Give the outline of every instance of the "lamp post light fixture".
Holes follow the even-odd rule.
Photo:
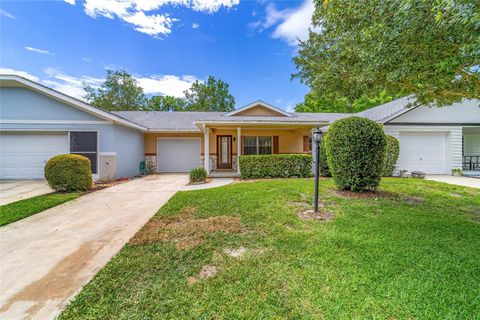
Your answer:
[[[315,176],[314,198],[314,212],[318,212],[319,189],[319,181],[320,153],[320,143],[322,139],[322,133],[320,129],[316,128],[313,133],[314,150]]]

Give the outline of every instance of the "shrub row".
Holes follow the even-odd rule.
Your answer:
[[[307,154],[273,154],[271,155],[240,155],[239,160],[240,170],[242,179],[262,178],[287,177],[309,177],[312,173],[312,156]]]
[[[400,147],[399,141],[396,138],[386,135],[387,141],[386,150],[384,164],[382,175],[382,176],[386,177],[390,177],[393,175],[399,155]]]

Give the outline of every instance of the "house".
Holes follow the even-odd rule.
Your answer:
[[[43,165],[53,155],[64,153],[75,153],[87,156],[91,161],[94,178],[103,180],[136,175],[139,171],[139,164],[143,159],[157,172],[187,172],[193,168],[204,166],[210,176],[239,175],[237,156],[244,154],[312,153],[311,134],[314,128],[327,129],[333,121],[353,114],[323,113],[289,113],[262,101],[257,101],[231,112],[176,112],[134,111],[104,112],[83,102],[21,77],[12,75],[1,75],[0,80],[0,150],[0,179],[13,179],[43,178]],[[425,106],[412,106],[412,101],[407,97],[355,114],[384,124],[385,133],[399,138],[401,146],[398,169],[419,170],[434,174],[449,174],[454,167],[475,174],[480,174],[480,109],[478,100],[472,100],[442,108],[429,108]]]

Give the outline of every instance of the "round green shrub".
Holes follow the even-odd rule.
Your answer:
[[[205,169],[201,167],[199,168],[195,168],[190,171],[190,176],[189,174],[190,182],[192,183],[203,182],[205,181],[207,177],[207,173]]]
[[[319,153],[320,166],[319,171],[320,169],[320,175],[326,177],[331,177],[331,175],[330,170],[328,166],[328,162],[325,144],[326,139],[326,135],[324,135],[323,139],[322,139],[319,147],[320,155]]]
[[[378,187],[382,174],[385,156],[386,144],[386,137],[381,126],[375,122],[366,118],[354,117],[350,117],[335,121],[329,128],[326,144],[327,157],[330,170],[336,185],[340,190],[361,191],[368,189],[373,190]]]
[[[52,189],[59,192],[82,191],[89,190],[92,186],[93,182],[92,180],[90,160],[84,156],[73,154],[56,155],[47,161],[44,170],[45,178]]]
[[[386,137],[387,139],[386,150],[384,164],[383,173],[382,171],[382,176],[386,177],[390,177],[393,175],[399,155],[400,147],[399,141],[395,138],[391,136],[387,135]]]

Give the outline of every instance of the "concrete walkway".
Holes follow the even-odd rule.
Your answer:
[[[0,205],[4,205],[13,202],[32,197],[48,193],[53,192],[52,190],[44,180],[0,180]]]
[[[77,199],[0,228],[0,285],[1,289],[0,300],[0,319],[53,319],[80,290],[123,246],[157,211],[169,199],[188,182],[188,176],[179,174],[150,176],[118,185],[83,196]]]
[[[213,178],[211,179],[213,180],[208,183],[193,185],[188,185],[184,186],[181,190],[183,191],[196,190],[206,189],[224,186],[233,183],[234,179],[232,178]]]
[[[476,178],[460,176],[440,175],[427,175],[424,179],[429,180],[440,182],[456,185],[469,187],[474,188],[480,188],[480,179]]]

